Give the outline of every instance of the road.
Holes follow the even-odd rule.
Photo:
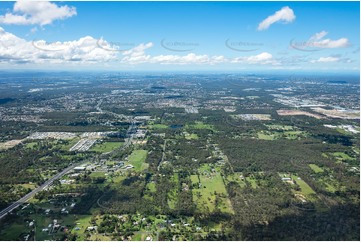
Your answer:
[[[74,164],[68,167],[51,178],[44,183],[40,186],[36,188],[29,193],[27,194],[17,201],[13,203],[6,208],[1,211],[0,214],[0,219],[1,219],[7,215],[7,214],[15,209],[27,201],[34,196],[38,192],[43,190],[49,186],[56,180],[60,178],[75,167],[80,165],[86,162],[82,162],[80,163]],[[125,143],[120,149],[120,150],[124,149],[130,145],[133,138],[134,132],[136,125],[135,121],[131,119],[131,124],[128,129],[127,134],[128,138],[127,138]],[[99,105],[100,106],[101,102]]]
[[[44,183],[40,186],[36,188],[29,193],[24,196],[20,199],[1,211],[0,214],[0,219],[1,219],[7,215],[7,214],[27,201],[40,191],[44,190],[46,188],[50,185],[56,180],[60,178],[75,167],[81,164],[82,163],[76,163],[78,164],[74,164],[68,167],[51,178]]]

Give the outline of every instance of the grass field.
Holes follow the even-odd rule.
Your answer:
[[[129,160],[130,164],[134,166],[134,170],[137,171],[143,171],[143,170],[148,168],[149,165],[146,163],[145,162],[147,155],[147,151],[145,150],[134,150],[128,157],[128,162]]]
[[[236,172],[233,174],[231,174],[227,176],[228,181],[231,182],[233,181],[234,182],[238,183],[242,188],[246,186],[246,184],[244,180],[239,177],[243,174],[240,172]]]
[[[309,167],[316,173],[321,173],[325,171],[320,167],[315,164],[309,164]]]
[[[287,139],[292,140],[300,138],[305,137],[306,134],[302,131],[259,131],[257,134],[258,139],[265,140],[266,140]]]
[[[168,194],[168,206],[172,209],[176,208],[175,207],[176,201],[177,203],[178,190],[177,188],[179,181],[178,173],[174,173],[171,179],[172,179],[173,183],[175,184],[174,189],[171,190]]]
[[[105,172],[92,172],[89,176],[92,178],[105,177]]]
[[[316,194],[314,190],[304,181],[302,179],[298,179],[298,176],[292,175],[292,178],[300,187],[302,194],[308,197],[309,197]]]
[[[151,183],[147,183],[147,187],[146,185],[147,189],[149,189],[150,192],[156,192],[156,186],[154,182],[149,182]]]
[[[197,134],[193,134],[185,133],[185,139],[190,140],[195,139],[199,139],[198,135]]]
[[[115,149],[119,148],[123,143],[124,142],[105,142],[103,143],[94,145],[90,150],[91,151],[93,151],[103,153],[109,152],[114,150]]]
[[[91,215],[77,215],[78,219],[75,222],[75,226],[72,231],[72,233],[77,234],[78,238],[76,239],[79,240],[84,241],[85,240],[85,236],[84,232],[87,227],[92,225],[91,224],[90,222],[91,220]],[[80,228],[79,230],[75,230],[75,227],[79,227]]]
[[[227,192],[221,176],[219,173],[213,173],[209,175],[199,175],[200,181],[200,188],[195,188],[191,191],[193,191],[193,199],[197,204],[197,208],[204,212],[208,210],[213,212],[216,206],[223,212],[228,213],[233,213],[230,202],[227,196]],[[191,176],[192,183],[198,184],[198,178],[195,174]],[[218,205],[216,203],[216,194],[220,195]]]
[[[257,188],[258,186],[256,182],[257,181],[253,176],[249,176],[244,179],[250,184],[252,188]]]
[[[355,158],[350,157],[350,156],[343,152],[335,152],[331,154],[338,160],[341,161],[349,160],[353,160]]]
[[[187,123],[186,128],[195,129],[207,129],[215,131],[214,127],[213,126],[213,125],[206,124],[202,123],[204,122],[198,121],[196,122],[194,123],[196,124],[188,124]]]

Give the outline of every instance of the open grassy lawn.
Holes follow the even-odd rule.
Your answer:
[[[154,182],[151,182],[147,183],[147,184],[146,188],[149,189],[150,192],[156,192],[156,186]]]
[[[233,213],[230,202],[227,196],[227,192],[221,176],[219,173],[214,173],[207,175],[199,175],[200,181],[200,188],[195,187],[192,191],[193,191],[193,199],[197,204],[197,208],[203,211],[208,211],[206,210],[213,211],[217,206],[222,212],[229,213]],[[198,178],[195,174],[191,176],[192,183],[198,183]],[[216,197],[215,193],[219,195],[219,201],[216,205]]]
[[[172,209],[174,209],[176,204],[178,195],[178,191],[177,186],[178,188],[179,178],[178,173],[174,173],[171,179],[172,179],[173,183],[175,184],[174,188],[169,191],[168,196],[168,206]]]
[[[230,182],[235,182],[239,184],[242,188],[246,186],[246,184],[243,178],[242,180],[241,177],[242,173],[240,172],[236,172],[233,174],[231,174],[227,176],[227,180]]]
[[[185,135],[185,139],[190,140],[194,139],[198,139],[199,138],[197,134],[192,134],[186,133]]]
[[[343,161],[348,160],[352,160],[355,158],[350,157],[350,156],[343,152],[335,152],[331,154],[338,160]]]
[[[291,140],[297,139],[303,137],[307,136],[306,135],[303,131],[260,131],[257,133],[258,139],[265,140],[288,139]]]
[[[299,177],[295,175],[292,175],[292,178],[300,187],[302,194],[310,198],[311,196],[316,194],[314,190],[304,181],[302,179],[298,179]]]
[[[145,162],[147,155],[147,151],[145,150],[134,150],[128,157],[128,162],[129,160],[130,164],[134,166],[134,170],[137,171],[141,171],[148,168],[149,165],[146,163]]]
[[[258,186],[256,182],[257,181],[253,176],[249,176],[244,179],[250,184],[252,188],[257,188]]]
[[[268,134],[261,132],[259,132],[257,133],[258,139],[265,140],[274,140],[275,138],[276,137],[272,134]]]
[[[115,149],[119,148],[123,143],[124,142],[103,142],[105,143],[97,144],[90,149],[90,151],[93,151],[103,153],[109,152],[114,150]]]
[[[89,176],[92,178],[105,177],[105,172],[92,172]]]
[[[187,123],[186,128],[195,129],[207,129],[215,131],[213,130],[215,130],[213,126],[214,125],[204,124],[204,123],[200,121],[196,121],[195,124],[188,124]]]
[[[320,167],[315,164],[309,164],[309,167],[316,173],[321,173],[325,171]]]
[[[88,226],[91,226],[91,222],[90,224],[91,218],[93,216],[89,215],[78,215],[76,220],[74,228],[70,228],[72,229],[72,233],[77,234],[78,237],[77,238],[78,241],[83,241],[85,240],[85,236],[84,232]],[[80,230],[75,230],[76,227],[80,228],[78,229]]]

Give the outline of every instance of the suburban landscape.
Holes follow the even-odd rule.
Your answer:
[[[62,73],[28,74],[3,72],[1,82],[2,94],[0,110],[1,116],[0,170],[1,206],[0,236],[2,240],[277,240],[359,240],[359,78],[352,76],[300,76],[299,80],[285,76],[225,74],[127,75],[120,73]]]
[[[80,1],[16,0],[0,2],[0,241],[360,241],[360,1]]]

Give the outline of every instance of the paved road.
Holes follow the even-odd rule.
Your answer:
[[[27,194],[20,199],[1,211],[0,212],[0,220],[4,217],[10,212],[24,203],[34,196],[38,192],[43,190],[53,183],[56,180],[60,178],[75,167],[80,165],[82,163],[78,163],[70,166],[65,169],[48,180],[45,183],[31,191],[31,192]],[[128,138],[127,138],[125,143],[120,149],[120,150],[124,149],[130,145],[133,138],[134,132],[136,125],[134,120],[131,120],[131,124],[127,132],[127,134]],[[109,153],[112,154],[112,152]],[[84,163],[86,162],[81,162]]]
[[[50,185],[56,180],[60,178],[75,167],[81,164],[82,163],[78,163],[70,166],[65,169],[48,180],[45,183],[31,191],[31,192],[27,194],[20,199],[1,211],[0,214],[0,219],[1,219],[7,215],[7,214],[27,201],[40,191],[44,190],[46,188]]]

